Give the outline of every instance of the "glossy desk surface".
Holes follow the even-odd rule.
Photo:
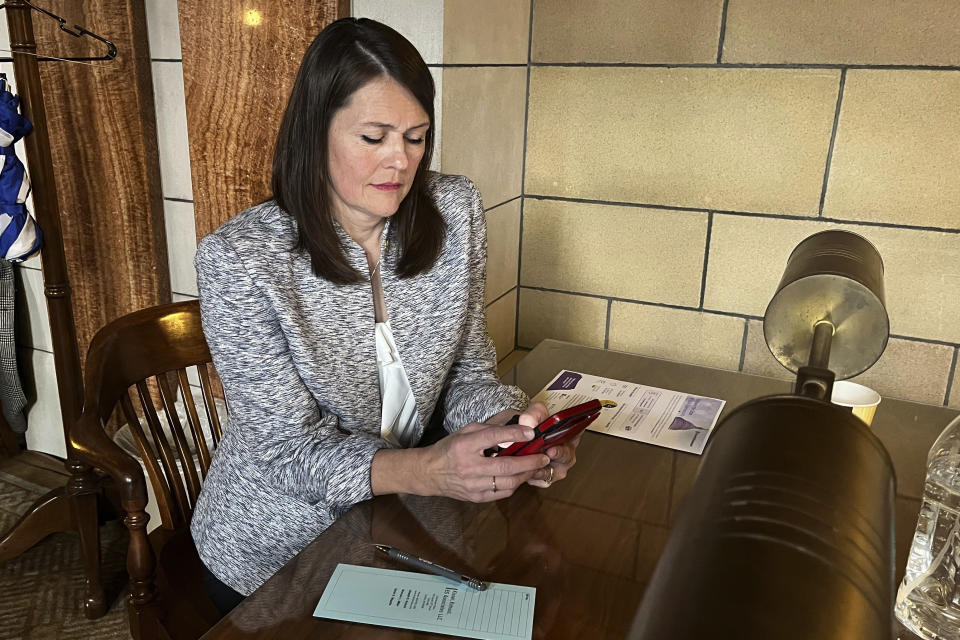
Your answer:
[[[682,500],[692,484],[701,457],[587,431],[578,450],[578,462],[567,479],[546,490],[525,486],[508,499],[480,505],[439,498],[384,496],[356,505],[203,638],[441,638],[450,637],[313,618],[311,614],[337,562],[397,569],[403,568],[373,552],[372,542],[388,544],[486,580],[537,587],[533,637],[554,639],[594,637],[617,638],[626,636]],[[534,395],[562,368],[653,386],[726,399],[725,415],[748,399],[790,391],[789,382],[546,340],[526,356],[506,379]],[[896,520],[898,581],[902,573],[920,502],[926,454],[932,442],[957,411],[884,398],[874,420],[873,429],[892,455],[898,480]]]

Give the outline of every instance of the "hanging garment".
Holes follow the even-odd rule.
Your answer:
[[[42,242],[42,234],[35,220],[24,204],[30,191],[30,184],[23,164],[15,153],[14,144],[32,130],[32,123],[19,113],[19,98],[7,89],[5,79],[0,78],[0,159],[2,163],[0,167],[0,257],[14,262],[22,261],[40,249]]]
[[[0,259],[0,400],[3,415],[15,433],[25,433],[27,426],[24,411],[26,400],[20,381],[17,363],[14,329],[15,284],[12,264],[6,260]]]

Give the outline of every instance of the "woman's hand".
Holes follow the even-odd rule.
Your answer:
[[[576,449],[579,445],[582,434],[579,434],[573,439],[566,443],[550,447],[545,452],[551,461],[549,465],[532,476],[528,484],[542,488],[547,488],[552,484],[567,477],[569,470],[576,462]]]
[[[441,495],[474,502],[485,502],[508,497],[522,484],[544,469],[550,462],[550,458],[542,453],[528,456],[486,457],[484,451],[501,443],[530,440],[533,435],[532,427],[523,424],[503,426],[480,423],[471,423],[423,450],[424,458],[422,462],[421,476],[426,485],[426,495]]]
[[[579,444],[582,433],[572,440],[563,444],[550,447],[543,452],[550,458],[550,464],[537,472],[527,481],[530,485],[542,488],[547,488],[553,483],[566,477],[570,469],[576,462],[576,449]],[[536,402],[530,404],[526,411],[519,415],[519,424],[531,427],[535,427],[550,416],[544,403]],[[487,422],[494,424],[504,424],[517,413],[512,410],[506,410],[491,417]]]
[[[428,447],[412,449],[382,449],[375,454],[371,471],[372,494],[406,493],[420,495],[440,495],[473,502],[486,502],[508,497],[524,482],[537,487],[545,488],[565,477],[576,461],[576,450],[580,436],[565,444],[552,446],[541,453],[524,456],[486,457],[484,451],[497,445],[506,446],[513,442],[531,440],[534,428],[549,416],[543,403],[533,403],[519,416],[517,425],[504,425],[516,414],[516,410],[507,410],[490,417],[485,423],[471,423]]]
[[[530,440],[533,436],[533,427],[547,417],[546,407],[536,402],[520,416],[520,425],[504,425],[518,412],[510,410],[493,415],[484,423],[471,423],[428,447],[409,449],[381,449],[375,454],[371,471],[371,486],[373,494],[406,493],[420,495],[440,495],[473,502],[487,502],[511,496],[518,487],[538,473],[548,477],[550,472],[545,469],[552,460],[543,453],[526,456],[488,457],[483,452],[500,444]]]
[[[500,425],[504,425],[515,416],[518,416],[519,424],[533,428],[538,425],[549,417],[548,411],[545,405],[539,402],[535,402],[530,404],[526,410],[518,415],[518,411],[514,409],[507,409],[492,416],[485,421],[486,424]]]
[[[576,462],[576,449],[579,444],[582,433],[570,441],[561,445],[552,446],[544,451],[550,460],[550,464],[536,473],[527,481],[530,485],[542,488],[547,488],[553,483],[566,477],[570,469]],[[541,403],[537,402],[531,404],[526,411],[518,417],[520,424],[534,427],[549,417],[547,407]]]

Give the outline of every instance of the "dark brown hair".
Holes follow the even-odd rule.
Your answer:
[[[328,136],[333,115],[346,105],[355,91],[376,78],[388,76],[410,91],[428,115],[430,124],[425,136],[425,150],[409,192],[392,218],[390,232],[399,251],[397,272],[400,277],[411,277],[431,268],[439,255],[445,234],[445,222],[425,189],[424,175],[431,162],[434,137],[434,83],[428,68],[414,46],[400,34],[386,25],[369,19],[343,18],[330,24],[315,38],[303,58],[282,120],[275,145],[272,180],[273,196],[279,206],[296,220],[299,234],[297,248],[309,252],[314,274],[336,284],[356,283],[367,279],[347,262],[335,225],[331,204],[331,182],[329,169]]]

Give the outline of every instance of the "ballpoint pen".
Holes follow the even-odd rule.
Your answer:
[[[376,549],[397,560],[409,566],[421,569],[432,574],[446,578],[455,582],[459,582],[479,591],[483,591],[488,588],[488,584],[484,581],[461,574],[455,571],[409,554],[387,545],[379,544],[374,544]]]

